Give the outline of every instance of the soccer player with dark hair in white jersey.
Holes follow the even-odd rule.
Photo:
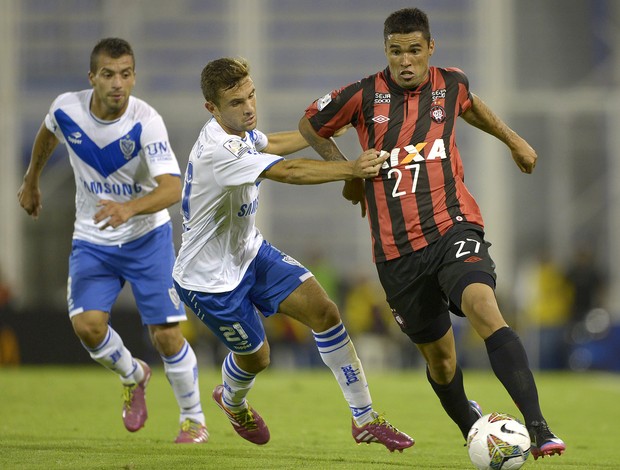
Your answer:
[[[123,386],[123,422],[128,431],[135,432],[143,427],[147,418],[145,391],[151,375],[150,366],[132,355],[111,325],[111,309],[125,283],[130,283],[143,323],[147,326],[152,342],[162,358],[165,373],[180,408],[180,429],[175,443],[203,443],[209,440],[199,393],[197,359],[191,347],[182,334],[179,322],[186,319],[185,311],[174,288],[171,275],[174,258],[171,221],[167,208],[179,201],[181,192],[180,168],[169,142],[166,128],[160,114],[145,102],[130,95],[135,84],[135,62],[131,45],[120,38],[106,38],[98,42],[91,53],[89,77],[91,89],[61,94],[53,102],[35,138],[30,163],[18,194],[20,205],[36,219],[42,208],[39,181],[43,168],[59,142],[65,144],[75,176],[76,190],[76,213],[69,267],[68,290],[69,315],[76,335],[93,359],[119,376]]]
[[[213,399],[226,415],[239,435],[250,442],[260,445],[269,442],[270,434],[264,420],[245,400],[258,374],[270,364],[270,349],[261,318],[281,312],[311,328],[322,360],[332,371],[352,412],[352,434],[357,443],[379,442],[392,451],[406,449],[414,444],[414,440],[392,426],[374,410],[364,371],[336,307],[312,274],[305,267],[264,240],[255,223],[259,200],[259,186],[267,179],[291,184],[317,184],[332,181],[371,177],[377,174],[385,159],[373,150],[366,151],[354,162],[329,162],[303,158],[287,160],[280,157],[308,147],[298,131],[284,132],[267,135],[257,130],[256,93],[247,62],[243,59],[221,58],[208,63],[202,71],[201,85],[207,109],[213,116],[204,126],[190,154],[183,190],[182,211],[184,222],[183,241],[172,273],[180,297],[230,351],[222,364],[222,384],[214,388]]]

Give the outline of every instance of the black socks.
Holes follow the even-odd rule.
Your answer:
[[[428,368],[426,370],[428,380],[439,399],[444,409],[449,416],[457,425],[465,438],[474,422],[478,419],[478,415],[472,410],[464,390],[463,379],[463,373],[457,364],[455,375],[452,381],[448,384],[443,385],[435,382],[431,377]]]
[[[536,421],[542,421],[543,418],[539,403],[538,393],[532,372],[531,372],[525,350],[517,334],[510,327],[505,327],[498,330],[486,339],[485,344],[492,369],[511,397],[525,418],[526,424]]]

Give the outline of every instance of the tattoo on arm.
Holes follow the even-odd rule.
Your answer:
[[[313,147],[322,158],[327,161],[346,161],[347,159],[344,155],[339,149],[337,145],[333,139],[329,138],[330,139],[315,140],[311,143]]]
[[[504,143],[508,144],[515,134],[513,130],[508,127],[479,97],[475,97],[473,105],[468,112],[461,116],[471,125],[494,136]]]

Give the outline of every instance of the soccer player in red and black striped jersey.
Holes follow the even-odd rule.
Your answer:
[[[481,413],[479,406],[468,399],[464,390],[462,371],[457,363],[454,337],[449,312],[467,317],[478,334],[484,339],[492,368],[522,413],[531,436],[533,457],[564,453],[565,443],[550,431],[541,411],[536,384],[519,337],[505,322],[495,298],[496,274],[484,235],[484,227],[480,209],[464,183],[463,166],[455,138],[457,117],[499,139],[508,147],[521,172],[532,173],[538,156],[531,146],[491,111],[479,97],[470,92],[468,79],[460,69],[431,67],[429,63],[435,48],[427,15],[416,7],[393,12],[384,22],[384,44],[388,65],[384,70],[326,95],[309,106],[299,124],[299,129],[306,139],[325,160],[345,159],[331,138],[335,131],[348,124],[356,128],[362,149],[375,149],[390,155],[377,178],[345,182],[343,195],[354,203],[361,203],[362,215],[368,214],[374,257],[379,277],[396,321],[421,352],[427,363],[427,377],[446,412],[465,436]]]

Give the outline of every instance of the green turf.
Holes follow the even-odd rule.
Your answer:
[[[372,468],[463,469],[472,468],[458,430],[443,413],[421,370],[387,373],[367,372],[376,410],[387,413],[388,420],[417,439],[416,445],[402,453],[390,453],[379,444],[356,446],[351,437],[348,409],[331,374],[323,369],[303,372],[269,370],[261,374],[249,400],[270,426],[272,439],[266,446],[256,446],[239,438],[209,396],[220,379],[217,370],[202,370],[200,376],[204,409],[210,434],[209,443],[202,445],[176,445],[172,443],[178,428],[176,405],[162,369],[155,369],[148,391],[149,418],[145,428],[134,434],[126,432],[120,418],[121,387],[117,379],[97,365],[87,367],[40,367],[0,368],[0,469],[210,469],[361,469]],[[527,461],[524,469],[620,469],[620,376],[609,374],[537,374],[542,405],[554,431],[566,441],[568,449],[564,456]],[[493,376],[487,372],[465,371],[468,394],[480,402],[485,412],[500,411],[517,414],[517,410]]]

